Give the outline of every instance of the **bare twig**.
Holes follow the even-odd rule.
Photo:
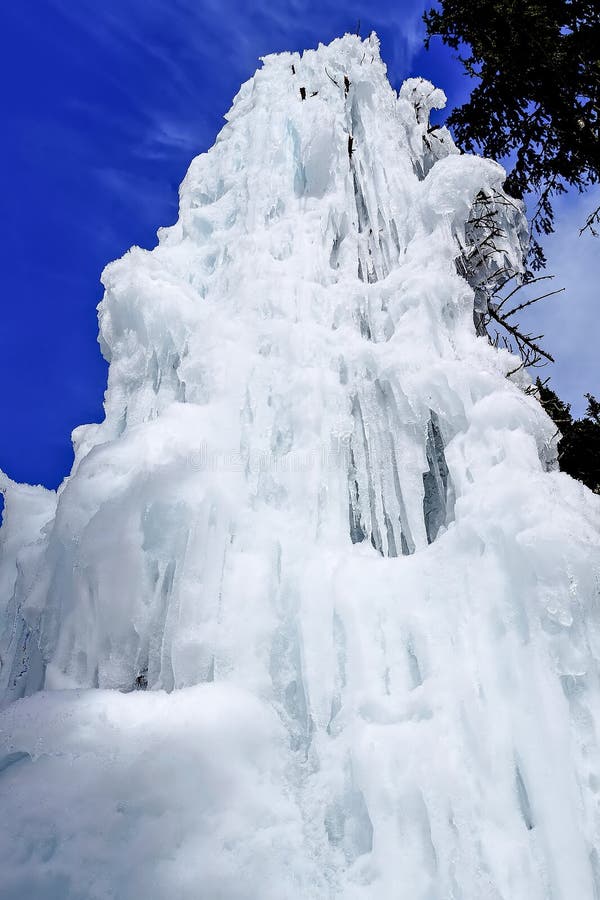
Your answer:
[[[560,293],[565,291],[565,287],[553,291],[534,298],[515,307],[511,310],[503,314],[504,319],[511,316],[518,311],[527,307],[537,302]]]
[[[546,275],[534,278],[526,282],[521,282],[515,286],[515,287],[509,294],[502,298],[501,302],[495,306],[497,310],[501,309],[510,298],[520,290],[526,286],[528,286],[542,280],[552,279],[556,276],[552,275]]]
[[[598,206],[587,218],[585,223],[579,232],[579,235],[583,234],[586,230],[590,230],[591,234],[597,237],[599,234],[598,227],[600,227],[600,206]]]
[[[535,353],[551,362],[555,362],[554,358],[540,347],[531,337],[520,332],[517,327],[511,325],[505,321],[503,317],[497,315],[493,307],[489,307],[489,312],[490,316],[507,330],[518,342],[535,351]],[[540,335],[536,339],[544,336]]]

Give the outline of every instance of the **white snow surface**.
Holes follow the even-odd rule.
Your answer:
[[[505,172],[492,161],[458,154],[446,129],[428,130],[428,113],[446,100],[429,82],[411,78],[397,95],[388,83],[377,40],[346,36],[314,51],[270,56],[237,96],[213,148],[193,161],[181,188],[179,218],[150,253],[137,247],[106,268],[99,312],[101,349],[110,363],[104,422],[74,430],[74,469],[56,493],[1,479],[7,502],[0,537],[0,687],[5,703],[0,718],[0,893],[4,900],[311,900],[596,900],[600,895],[600,690],[600,499],[555,468],[555,430],[521,375],[506,377],[519,363],[474,332],[474,289],[456,272],[457,247],[476,196],[500,194]],[[523,210],[515,203],[507,206],[498,260],[518,273],[522,258]]]

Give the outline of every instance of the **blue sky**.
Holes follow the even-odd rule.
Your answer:
[[[99,277],[104,265],[134,244],[152,248],[157,227],[174,222],[177,212],[177,189],[192,157],[211,146],[240,83],[252,75],[262,54],[314,46],[360,25],[363,35],[376,28],[394,87],[409,75],[425,75],[445,90],[451,107],[467,98],[470,85],[449,52],[437,42],[427,54],[422,47],[422,3],[400,0],[394,3],[320,0],[263,0],[250,4],[226,0],[35,0],[29,3],[9,4],[5,9],[0,73],[5,92],[0,195],[3,236],[0,248],[4,285],[4,322],[0,337],[0,420],[2,424],[0,467],[16,480],[57,486],[71,466],[70,431],[80,423],[100,420],[107,371],[96,342],[96,306],[102,294]],[[548,346],[560,360],[552,371],[553,386],[581,412],[585,390],[600,393],[595,352],[600,336],[593,312],[600,275],[600,241],[577,237],[577,227],[593,204],[589,197],[570,197],[559,206],[560,231],[548,242],[550,267],[569,295],[547,307],[539,330],[546,330]]]

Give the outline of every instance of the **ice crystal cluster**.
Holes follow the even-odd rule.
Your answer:
[[[522,208],[502,192],[504,172],[496,162],[458,153],[447,130],[429,125],[429,111],[444,106],[444,94],[422,79],[409,79],[397,95],[388,82],[377,39],[347,36],[315,50],[269,56],[238,94],[213,148],[193,161],[181,187],[179,217],[150,252],[136,247],[105,269],[99,314],[101,350],[110,363],[104,422],[74,430],[74,467],[57,492],[1,480],[6,498],[0,564],[0,810],[0,892],[6,900],[536,900],[593,900],[600,895],[600,612],[600,501],[555,467],[555,429],[530,391],[515,356],[493,347],[477,325],[489,279],[521,272],[526,228]],[[480,266],[472,209],[491,203],[500,227]]]

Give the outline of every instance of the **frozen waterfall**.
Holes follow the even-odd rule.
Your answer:
[[[464,265],[479,250],[469,215],[478,202],[492,203],[500,231],[484,275],[522,272],[527,230],[522,207],[503,193],[504,170],[495,162],[458,153],[446,129],[429,127],[429,111],[444,105],[444,94],[422,79],[409,79],[397,95],[387,79],[377,39],[346,36],[316,50],[269,56],[238,94],[213,148],[193,161],[181,187],[179,221],[159,232],[155,250],[133,249],[103,272],[105,295],[99,307],[100,347],[110,364],[104,422],[75,429],[73,470],[56,493],[0,477],[6,504],[0,539],[0,872],[2,897],[11,900],[592,900],[600,898],[600,499],[555,468],[555,431],[510,352],[492,347],[478,324],[485,300],[481,267]]]

